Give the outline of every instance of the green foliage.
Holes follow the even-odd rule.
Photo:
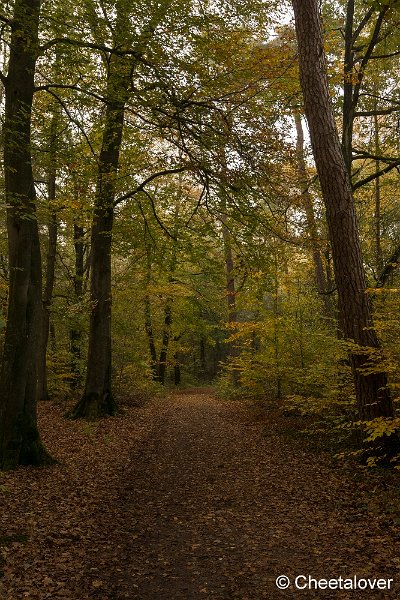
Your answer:
[[[71,357],[69,352],[65,349],[63,351],[59,350],[55,353],[48,354],[47,361],[47,366],[48,388],[50,399],[57,401],[62,401],[69,398],[72,392],[71,383],[74,379],[74,374],[71,369]]]
[[[115,383],[115,391],[119,398],[124,402],[140,403],[165,393],[165,391],[159,383],[152,381],[150,368],[148,363],[139,363],[138,362],[125,364],[120,370],[114,379]]]

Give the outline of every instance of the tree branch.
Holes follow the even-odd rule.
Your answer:
[[[400,165],[400,159],[399,159],[390,164],[386,167],[375,173],[359,181],[352,186],[353,191],[374,180],[390,171]]]
[[[375,110],[367,111],[359,111],[354,113],[354,117],[365,117],[377,115],[387,115],[400,110],[400,106],[396,106],[398,107],[393,107],[386,109]]]
[[[108,102],[106,98],[88,90],[83,89],[78,86],[71,84],[70,85],[64,84],[48,84],[44,85],[36,86],[34,91],[46,91],[50,92],[51,89],[69,89],[77,91],[90,96],[105,103]]]
[[[355,108],[357,105],[362,81],[363,81],[365,70],[368,63],[370,57],[378,41],[379,35],[381,28],[385,15],[389,8],[389,6],[384,6],[380,12],[377,19],[371,39],[365,54],[361,62],[360,69],[358,73],[358,79],[357,83],[354,88],[353,97],[353,107]]]
[[[370,60],[373,59],[379,59],[390,58],[396,56],[397,56],[400,54],[400,50],[392,53],[391,53],[379,55],[372,55],[370,56]]]
[[[114,201],[113,206],[116,206],[125,200],[130,198],[139,193],[139,192],[143,192],[146,186],[155,179],[166,175],[180,173],[190,169],[190,165],[186,165],[186,166],[174,168],[175,169],[166,169],[162,171],[153,174],[146,179],[138,186],[133,190],[121,196]]]
[[[81,132],[85,139],[94,157],[96,157],[96,153],[85,131],[79,121],[72,116],[69,110],[65,104],[58,95],[54,93],[51,89],[46,90],[57,100],[62,107],[64,111],[67,115],[71,122],[75,124]]]
[[[107,45],[93,43],[85,41],[71,39],[71,38],[61,38],[55,38],[47,42],[43,45],[39,47],[39,51],[43,52],[58,44],[65,44],[75,46],[82,48],[92,49],[111,54],[115,54],[119,56],[131,55],[139,59],[141,54],[136,50],[122,50],[106,46]]]
[[[376,285],[377,288],[383,287],[387,281],[391,273],[399,266],[400,254],[400,244],[394,251],[388,260],[380,275],[377,280]]]
[[[368,23],[374,12],[374,7],[370,7],[370,8],[365,15],[354,32],[352,38],[352,44],[355,44],[354,43],[364,28]]]
[[[169,237],[175,241],[177,241],[177,237],[171,233],[170,232],[162,222],[158,216],[155,207],[154,201],[151,195],[144,189],[140,191],[142,191],[150,201],[151,206],[153,214],[157,222],[161,228],[167,235]]]
[[[372,160],[383,162],[390,164],[396,162],[398,159],[398,157],[390,157],[371,154],[368,152],[360,150],[354,149],[355,155],[353,155],[353,160],[358,160],[362,158],[368,158]]]

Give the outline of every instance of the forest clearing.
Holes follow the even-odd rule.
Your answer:
[[[0,449],[0,600],[93,600],[209,598],[398,598],[400,500],[400,201],[400,0],[0,0]]]
[[[64,420],[61,406],[40,406],[40,424],[47,447],[61,464],[37,469],[28,466],[6,474],[0,480],[0,520],[3,563],[0,582],[1,600],[31,599],[108,600],[253,599],[266,598],[397,598],[400,563],[400,517],[398,484],[388,473],[355,472],[321,449],[308,449],[305,441],[288,434],[287,429],[305,426],[300,417],[285,417],[278,407],[263,408],[258,404],[216,399],[211,390],[193,390],[147,403],[143,407],[124,406],[125,414],[91,424]],[[277,590],[274,579],[283,574],[291,578],[303,574],[319,578],[379,577],[395,579],[391,592]]]

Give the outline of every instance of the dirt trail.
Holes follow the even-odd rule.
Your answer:
[[[30,549],[20,547],[14,558],[8,554],[10,565],[3,582],[4,598],[12,600],[23,598],[87,600],[197,600],[312,598],[342,599],[369,598],[399,598],[399,527],[383,521],[364,510],[353,480],[337,469],[332,461],[305,450],[280,433],[272,412],[257,412],[248,405],[217,400],[210,394],[194,392],[172,396],[146,407],[136,416],[141,424],[140,434],[133,440],[126,440],[126,454],[115,446],[111,465],[102,477],[100,463],[92,463],[96,482],[89,485],[89,474],[81,474],[83,481],[76,499],[79,516],[72,528],[77,538],[71,538],[71,517],[66,507],[64,516],[53,508],[60,521],[52,534],[53,546],[49,545],[48,525],[41,524]],[[292,578],[301,574],[321,578],[380,577],[395,578],[390,592],[276,589],[275,580],[279,574]],[[37,552],[39,547],[44,554],[46,563],[34,562],[33,570],[47,568],[51,583],[46,587],[30,569],[36,585],[26,594],[29,567],[21,578],[19,586],[15,584],[15,573],[24,552]],[[45,496],[49,477],[60,477],[59,470],[41,470],[42,489]],[[67,542],[60,550],[60,527]],[[60,552],[64,562],[62,578],[60,572]],[[26,498],[26,510],[33,510]],[[8,591],[11,580],[14,596]]]
[[[236,402],[220,402],[208,394],[177,395],[160,405],[150,434],[132,456],[130,465],[126,472],[126,485],[121,491],[121,503],[126,509],[125,529],[118,534],[120,542],[124,539],[119,582],[122,590],[114,598],[163,599],[207,599],[300,597],[305,598],[365,598],[368,592],[277,590],[275,578],[283,574],[291,578],[303,574],[319,578],[361,576],[394,577],[393,570],[385,560],[388,541],[380,527],[361,516],[353,494],[349,495],[350,482],[339,480],[332,466],[319,464],[315,455],[305,452],[294,454],[286,439],[257,422],[252,411]],[[397,598],[395,589],[392,593],[374,592],[374,598]]]

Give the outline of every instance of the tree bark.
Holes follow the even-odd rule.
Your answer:
[[[73,232],[75,256],[75,269],[73,279],[75,297],[78,302],[82,301],[84,288],[83,284],[85,272],[85,254],[84,229],[82,225],[75,221],[73,227]],[[80,327],[75,324],[70,331],[71,372],[71,388],[77,388],[81,379],[81,350],[82,332]]]
[[[167,358],[171,333],[173,316],[173,298],[167,296],[164,309],[164,322],[160,352],[158,364],[158,375],[157,380],[163,385],[165,384],[165,380],[167,363]],[[175,205],[174,218],[174,237],[171,258],[169,268],[169,275],[168,280],[169,284],[173,284],[177,261],[177,243],[179,232],[179,225],[180,195]],[[179,189],[181,189],[181,181],[179,184]]]
[[[70,418],[86,417],[93,420],[103,415],[114,415],[117,409],[112,390],[111,303],[112,299],[111,276],[111,262],[112,232],[114,216],[115,183],[119,162],[119,157],[123,133],[125,105],[129,97],[131,79],[135,67],[154,33],[156,27],[167,11],[171,2],[167,1],[159,7],[140,37],[135,47],[136,55],[133,59],[115,54],[110,57],[106,92],[107,104],[99,164],[91,238],[91,309],[87,370],[84,394],[71,413]],[[114,45],[119,46],[129,45],[132,37],[130,26],[131,13],[129,5],[119,1],[116,8],[117,12]]]
[[[160,354],[158,364],[158,375],[157,380],[163,385],[165,384],[165,380],[167,361],[167,357],[172,325],[172,298],[167,298],[164,310],[164,323],[162,339]]]
[[[39,350],[39,356],[40,366],[38,376],[38,399],[48,401],[49,397],[47,378],[47,367],[46,363],[50,324],[50,311],[53,297],[53,293],[55,278],[55,272],[58,226],[57,213],[54,206],[54,202],[56,197],[56,152],[55,148],[57,131],[56,132],[57,120],[57,114],[54,112],[51,124],[50,155],[50,163],[48,177],[48,201],[49,209],[48,238],[46,262],[46,270],[45,283],[43,293],[43,329],[41,342]]]
[[[374,13],[373,7],[369,8],[364,17],[356,29],[354,29],[354,16],[355,4],[354,0],[348,0],[346,10],[346,19],[344,40],[345,44],[344,64],[343,73],[344,77],[343,90],[343,116],[342,149],[346,168],[351,178],[352,162],[354,119],[356,115],[356,110],[360,95],[361,87],[367,66],[376,45],[379,41],[379,36],[384,20],[385,16],[389,9],[389,3],[382,6],[379,12],[373,28],[370,40],[359,63],[357,73],[355,70],[355,44],[361,32],[369,21]]]
[[[157,351],[153,327],[152,320],[152,316],[150,296],[147,292],[144,299],[144,323],[148,341],[150,358],[150,364],[153,382],[158,380],[158,366]],[[146,224],[145,235],[146,261],[146,287],[147,289],[151,282],[152,272],[151,248],[146,239],[147,230],[147,226]]]
[[[380,177],[379,175],[380,171],[380,163],[379,159],[375,159],[375,170],[376,178],[374,183],[375,191],[374,230],[375,228],[375,249],[376,271],[378,273],[382,272],[383,262],[381,239],[381,200]],[[380,156],[379,129],[378,116],[375,114],[373,118],[374,124],[374,135],[375,155]],[[375,101],[375,110],[377,109],[376,100]]]
[[[328,88],[327,71],[323,45],[322,28],[318,7],[318,0],[292,0],[295,13],[296,30],[298,45],[301,84],[304,98],[305,112],[309,125],[312,146],[326,209],[327,219],[331,242],[339,304],[343,317],[343,335],[350,343],[350,357],[360,418],[367,421],[380,416],[389,417],[393,416],[393,407],[387,384],[387,377],[381,362],[379,342],[373,326],[368,298],[365,292],[366,286],[350,178],[340,144]]]
[[[30,138],[31,112],[34,89],[34,77],[37,55],[40,0],[15,0],[12,27],[9,66],[5,86],[4,159],[10,275],[8,312],[0,380],[0,468],[5,470],[13,468],[20,464],[48,464],[52,461],[42,444],[37,426],[36,407],[37,398],[38,356],[37,351],[42,332],[42,279],[39,237],[35,209],[36,196],[32,171]]]
[[[304,134],[300,114],[296,111],[294,114],[297,136],[296,143],[297,165],[299,180],[302,190],[302,196],[303,204],[306,216],[307,229],[310,240],[314,267],[314,273],[317,290],[323,300],[326,316],[333,319],[333,308],[331,300],[328,294],[329,290],[325,273],[320,245],[319,235],[315,217],[312,197],[308,189],[308,181],[306,163],[304,153]]]
[[[145,296],[144,304],[145,328],[148,340],[150,357],[151,359],[151,367],[152,377],[154,381],[158,381],[158,366],[157,351],[155,343],[154,333],[152,324],[151,313],[151,308],[150,299],[148,295]]]
[[[234,259],[232,249],[232,238],[231,233],[227,224],[227,206],[225,197],[223,195],[221,206],[220,220],[222,225],[222,232],[225,263],[226,289],[227,315],[227,320],[229,331],[229,335],[233,335],[236,331],[237,314],[235,280],[235,270]],[[236,341],[234,340],[227,343],[227,358],[233,360],[239,355],[239,349]],[[239,382],[238,374],[234,363],[231,378],[233,386],[237,386]]]
[[[354,67],[353,32],[354,16],[354,0],[347,0],[345,32],[345,48],[343,74],[344,78],[343,87],[343,119],[342,142],[342,149],[346,168],[350,177],[352,168],[352,144],[353,138],[354,116],[355,107],[353,99],[354,77],[353,71]]]
[[[108,87],[109,100],[106,111],[105,124],[99,161],[99,167],[91,239],[91,280],[90,284],[91,308],[87,371],[84,393],[71,414],[72,418],[86,417],[93,420],[101,416],[114,414],[117,408],[112,393],[111,368],[111,256],[112,232],[114,213],[113,205],[115,193],[115,179],[119,161],[119,154],[122,139],[125,101],[115,99],[115,94],[121,94],[121,82],[118,63],[115,67],[117,72],[113,73],[113,61],[120,61],[118,56],[111,60]]]

